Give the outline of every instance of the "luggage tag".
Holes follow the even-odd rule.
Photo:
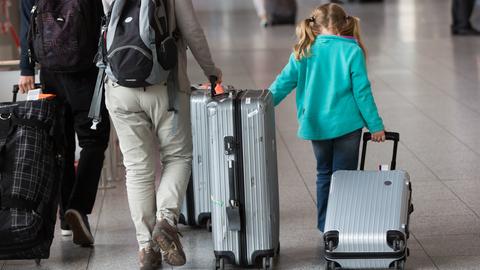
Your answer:
[[[52,94],[45,94],[43,93],[41,88],[37,88],[39,89],[36,89],[28,91],[27,97],[27,101],[34,101],[42,99],[46,99],[49,100],[53,99],[56,95]]]
[[[235,205],[235,202],[231,201],[230,204],[232,206],[226,207],[226,211],[228,223],[229,230],[232,231],[239,231],[241,230],[241,226],[240,207],[237,205]]]
[[[195,89],[202,90],[210,90],[211,88],[211,84],[209,83],[204,83],[202,84],[192,85],[191,88],[193,90],[197,90]],[[215,87],[215,92],[217,95],[225,93],[225,89],[223,85],[217,84]]]
[[[388,164],[380,164],[379,166],[379,170],[382,171],[389,171],[390,169]]]
[[[228,227],[230,231],[240,231],[242,223],[241,222],[240,204],[238,200],[237,201],[238,195],[236,190],[237,186],[235,177],[234,160],[230,159],[228,163],[228,172],[230,193],[229,206],[226,207],[226,211],[228,223]],[[228,156],[234,154],[235,148],[235,142],[234,137],[227,136],[224,139],[225,154]]]
[[[27,101],[33,101],[38,100],[40,95],[43,93],[41,89],[42,88],[36,88],[38,89],[29,90],[27,96]]]

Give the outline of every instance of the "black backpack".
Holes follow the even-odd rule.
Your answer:
[[[28,34],[29,48],[29,54],[31,61],[40,63],[41,67],[54,72],[75,72],[85,70],[94,66],[94,59],[97,49],[97,41],[99,37],[101,24],[101,19],[103,15],[103,7],[100,0],[38,0],[31,11],[30,26]]]
[[[177,64],[177,48],[172,27],[173,14],[169,14],[174,7],[168,7],[167,0],[115,0],[107,19],[106,35],[104,41],[103,58],[109,80],[126,87],[143,87],[160,83],[166,81],[171,71]]]

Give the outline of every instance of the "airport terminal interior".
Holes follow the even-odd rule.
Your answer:
[[[411,236],[408,242],[410,252],[405,269],[426,270],[480,269],[480,36],[452,36],[451,31],[451,0],[385,0],[366,3],[346,2],[344,6],[348,13],[361,18],[362,32],[368,51],[367,66],[374,96],[387,130],[400,132],[400,140],[397,168],[408,172],[412,181],[414,212],[411,217]],[[251,0],[193,0],[200,21],[204,29],[216,64],[223,70],[223,83],[241,89],[267,89],[287,62],[295,40],[295,26],[261,27]],[[310,141],[298,140],[295,95],[291,95],[275,109],[280,198],[280,254],[275,261],[275,269],[324,269],[324,244],[316,225],[315,159]],[[75,270],[138,269],[135,230],[130,216],[122,166],[115,160],[113,173],[105,170],[93,213],[89,216],[95,239],[94,248],[83,248],[73,244],[70,237],[62,237],[57,229],[49,258],[37,266],[34,261],[0,261],[0,270]],[[211,235],[206,229],[180,226],[188,263],[182,267],[172,267],[164,264],[162,269],[214,269],[215,265]],[[392,143],[370,145],[366,167],[375,170],[378,166],[389,162]],[[11,97],[11,85],[18,81],[19,70],[0,71],[0,102],[8,101]],[[191,83],[207,82],[203,72],[190,54],[188,67]],[[310,10],[325,1],[299,0],[298,20],[306,18]],[[480,28],[480,2],[471,21]],[[242,269],[228,265],[226,269]]]

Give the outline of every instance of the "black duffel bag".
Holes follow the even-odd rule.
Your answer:
[[[61,157],[59,153],[55,136],[58,125],[55,100],[44,100],[15,102],[18,86],[14,91],[14,102],[8,103],[0,103],[0,244],[0,260],[21,259],[45,259],[49,257],[51,244],[53,239],[58,200],[59,181],[61,170]]]

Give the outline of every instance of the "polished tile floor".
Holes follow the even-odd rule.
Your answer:
[[[415,211],[411,219],[412,233],[407,269],[480,269],[480,37],[452,37],[449,32],[450,14],[450,0],[386,0],[382,3],[345,5],[351,14],[361,17],[364,35],[369,51],[368,67],[376,100],[388,129],[401,133],[398,167],[409,171],[413,183]],[[295,37],[293,27],[260,28],[250,0],[195,0],[199,18],[209,39],[215,60],[224,72],[224,82],[242,88],[267,88],[287,60]],[[282,251],[276,265],[278,269],[323,269],[322,241],[315,227],[315,165],[310,143],[296,139],[295,103],[293,94],[277,108],[277,125]],[[0,270],[27,269],[61,269],[70,270],[137,269],[135,234],[129,215],[124,182],[120,180],[112,183],[116,188],[102,190],[99,194],[94,213],[90,216],[96,240],[95,248],[80,248],[73,245],[70,239],[57,235],[52,250],[51,258],[38,267],[31,261],[0,262]],[[210,234],[204,230],[182,227],[188,263],[183,269],[211,269],[214,264]],[[376,164],[388,162],[390,144],[371,146],[368,165],[372,169]],[[301,17],[306,17],[309,10],[320,2],[311,0],[299,0]],[[190,72],[193,82],[205,81],[198,66],[191,61]],[[11,73],[0,73],[3,87],[16,80]],[[2,92],[0,100],[6,100],[9,92]]]

